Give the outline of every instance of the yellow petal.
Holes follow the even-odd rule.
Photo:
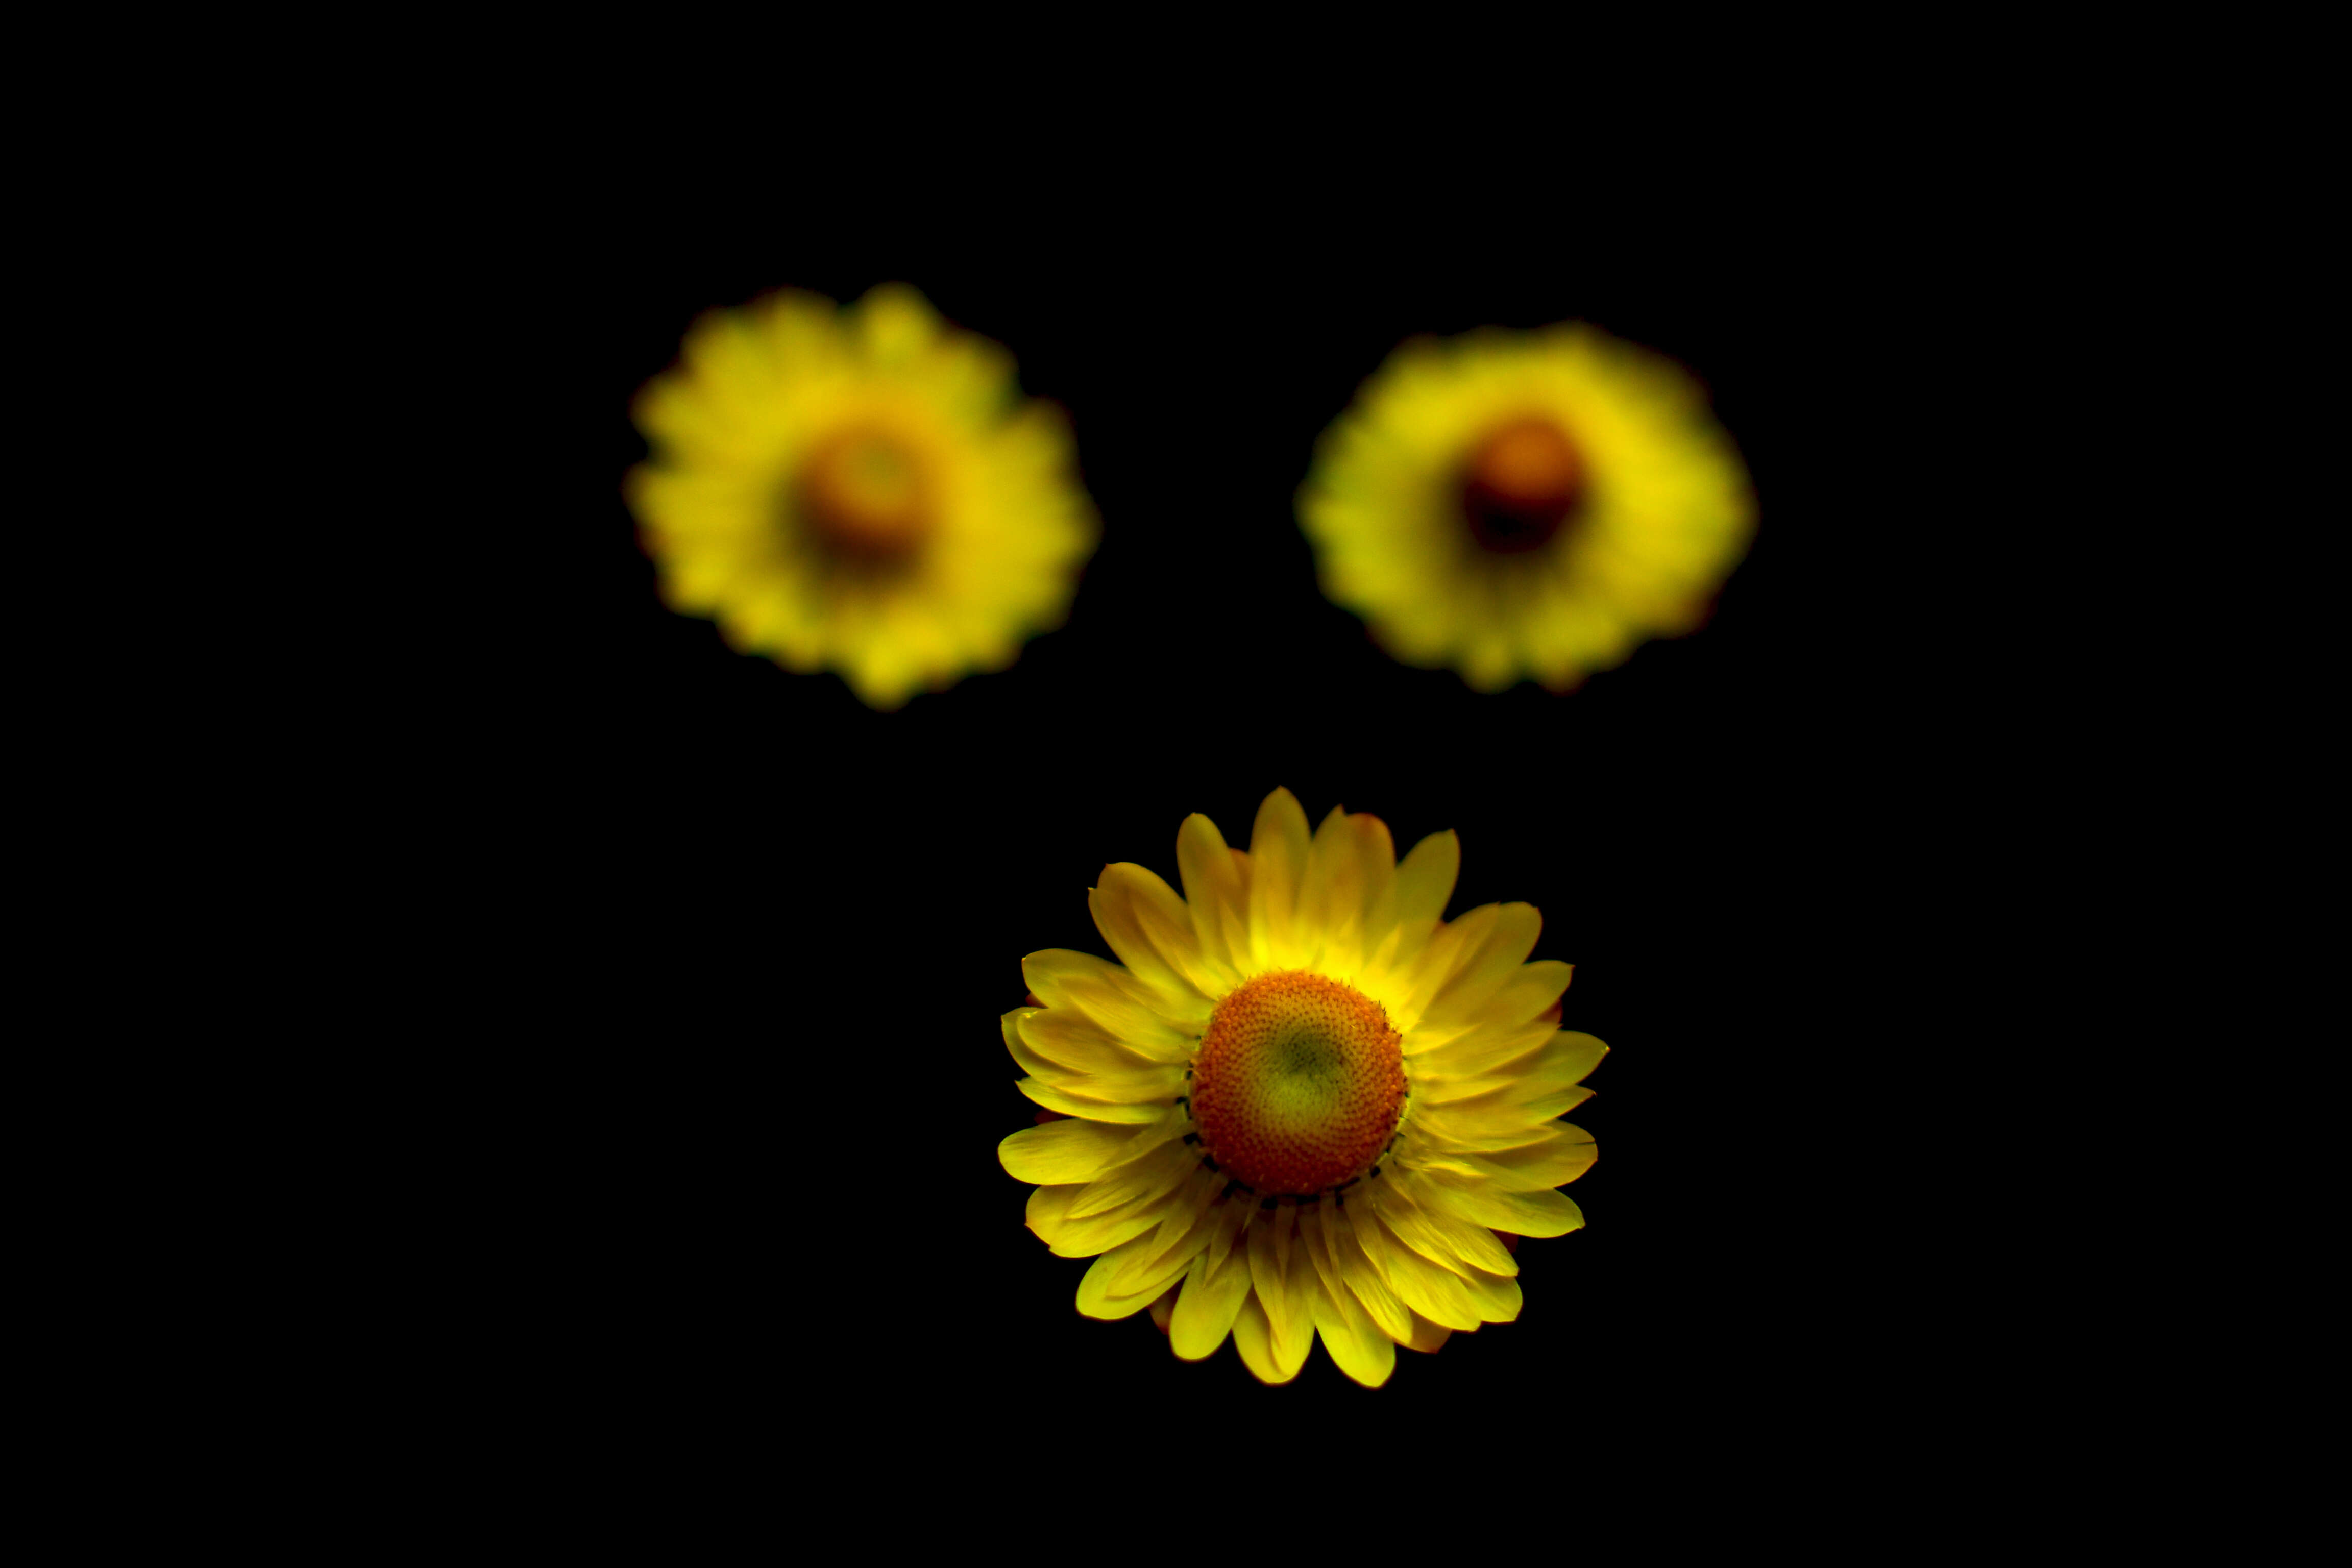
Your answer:
[[[1069,1205],[1082,1187],[1074,1184],[1036,1187],[1030,1195],[1026,1207],[1026,1226],[1050,1247],[1064,1226]]]
[[[1481,1008],[1483,1013],[1517,1025],[1536,1019],[1558,1002],[1572,980],[1572,965],[1558,961],[1547,960],[1526,963],[1510,974]]]
[[[1050,1064],[1043,1076],[1059,1091],[1101,1105],[1157,1105],[1165,1109],[1184,1092],[1183,1068],[1172,1063],[1129,1072],[1077,1073]]]
[[[1119,1261],[1107,1270],[1097,1302],[1098,1310],[1087,1314],[1100,1317],[1123,1317],[1156,1300],[1186,1271],[1199,1247],[1155,1251],[1157,1233],[1142,1236],[1129,1245],[1139,1247],[1137,1253],[1129,1253],[1123,1246]],[[1114,1255],[1107,1253],[1096,1267],[1101,1267]],[[1148,1259],[1139,1265],[1138,1257]]]
[[[1426,1194],[1432,1206],[1469,1223],[1530,1237],[1553,1237],[1580,1227],[1584,1221],[1577,1205],[1557,1191],[1510,1192],[1486,1179],[1459,1177],[1444,1172],[1429,1172],[1423,1175],[1419,1190]]]
[[[1320,1339],[1334,1362],[1348,1377],[1366,1387],[1381,1387],[1393,1375],[1396,1342],[1370,1321],[1354,1298],[1343,1292],[1336,1298],[1318,1288],[1311,1304],[1311,1313]]]
[[[1084,1315],[1106,1321],[1118,1321],[1149,1307],[1159,1293],[1158,1288],[1146,1294],[1118,1297],[1110,1296],[1107,1289],[1109,1279],[1122,1269],[1134,1255],[1150,1245],[1150,1235],[1139,1236],[1097,1257],[1080,1282],[1076,1295],[1077,1310]]]
[[[1466,1286],[1458,1274],[1422,1255],[1389,1228],[1383,1217],[1359,1211],[1351,1205],[1351,1215],[1361,1236],[1380,1235],[1384,1250],[1381,1255],[1387,1280],[1395,1294],[1411,1310],[1433,1321],[1455,1330],[1475,1330],[1481,1321]]]
[[[1428,1090],[1441,1083],[1492,1074],[1506,1066],[1535,1054],[1558,1031],[1547,1018],[1507,1026],[1497,1019],[1454,1032],[1424,1027],[1416,1029],[1405,1037],[1404,1052],[1412,1059],[1417,1101],[1433,1098]]]
[[[1104,1172],[1137,1153],[1136,1142],[1145,1129],[1068,1119],[1023,1130],[1003,1140],[999,1146],[1001,1164],[1016,1179],[1045,1185],[1092,1182]]]
[[[1271,1330],[1265,1311],[1254,1291],[1244,1297],[1230,1329],[1236,1349],[1251,1373],[1262,1382],[1272,1385],[1286,1383],[1296,1376],[1300,1362],[1284,1372],[1273,1355]]]
[[[1207,816],[1196,813],[1186,818],[1178,834],[1178,856],[1180,873],[1198,945],[1209,961],[1238,973],[1238,965],[1247,960],[1247,908],[1242,873],[1220,831]]]
[[[1277,1367],[1295,1368],[1302,1363],[1313,1339],[1313,1323],[1306,1310],[1306,1291],[1292,1274],[1293,1268],[1304,1271],[1309,1267],[1303,1257],[1295,1256],[1297,1210],[1289,1205],[1279,1205],[1270,1213],[1260,1212],[1247,1232],[1248,1258],[1255,1295],[1266,1315],[1273,1335],[1273,1352]]]
[[[1024,1043],[1035,1054],[1066,1071],[1081,1074],[1126,1074],[1146,1069],[1160,1062],[1125,1047],[1079,1010],[1063,1007],[1021,1010],[1015,1028]]]
[[[1458,879],[1460,851],[1457,835],[1451,830],[1423,837],[1399,866],[1395,876],[1396,918],[1400,925],[1433,924],[1441,919]]]
[[[1114,1104],[1084,1100],[1063,1091],[1054,1084],[1033,1077],[1016,1080],[1015,1088],[1037,1104],[1062,1115],[1110,1123],[1139,1124],[1155,1121],[1167,1110],[1164,1105],[1130,1103]]]
[[[1252,1287],[1245,1258],[1228,1250],[1221,1264],[1213,1264],[1205,1250],[1193,1258],[1171,1322],[1171,1346],[1178,1357],[1197,1362],[1214,1352],[1224,1342]]]
[[[1372,1321],[1392,1339],[1404,1342],[1412,1336],[1412,1313],[1398,1298],[1364,1251],[1347,1210],[1337,1209],[1330,1221],[1342,1280],[1358,1300]]]
[[[1396,1183],[1384,1184],[1381,1191],[1367,1201],[1391,1230],[1411,1248],[1442,1267],[1465,1277],[1475,1268],[1509,1277],[1518,1272],[1516,1259],[1487,1227],[1463,1221],[1415,1190],[1420,1184],[1411,1175],[1400,1170]]]
[[[1311,838],[1302,886],[1302,928],[1307,957],[1318,973],[1341,981],[1351,980],[1362,965],[1365,877],[1359,855],[1359,843],[1342,809],[1335,806]]]
[[[1187,903],[1163,879],[1145,868],[1129,863],[1105,868],[1104,885],[1108,889],[1116,880],[1135,900],[1135,912],[1145,934],[1192,990],[1203,997],[1222,996],[1238,979],[1232,965],[1202,947]]]
[[[1522,1287],[1517,1279],[1476,1271],[1467,1279],[1483,1321],[1507,1322],[1517,1321],[1523,1308]]]
[[[1018,1026],[1021,1016],[1036,1009],[1023,1008],[1011,1011],[1001,1016],[1001,1029],[1003,1041],[1010,1054],[1025,1073],[1034,1076],[1052,1076],[1057,1071],[1068,1071],[1034,1053],[1019,1037]]]
[[[1484,905],[1436,928],[1412,964],[1401,967],[1396,974],[1397,1004],[1391,1008],[1391,1022],[1402,1030],[1416,1030],[1433,1001],[1465,964],[1475,957],[1488,941],[1501,915],[1501,905]]]
[[[1504,1104],[1489,1097],[1433,1105],[1416,1099],[1407,1131],[1416,1148],[1489,1153],[1544,1142],[1554,1124],[1549,1115],[1538,1115],[1527,1106]],[[1591,1097],[1592,1090],[1577,1087],[1560,1093],[1573,1096],[1577,1104]]]
[[[1090,1258],[1107,1252],[1155,1230],[1160,1223],[1165,1194],[1142,1195],[1123,1205],[1083,1217],[1066,1217],[1048,1247],[1055,1256],[1066,1258]]]
[[[1483,1075],[1435,1081],[1423,1098],[1437,1103],[1478,1100],[1481,1111],[1509,1106],[1530,1106],[1575,1084],[1595,1068],[1608,1048],[1592,1036],[1572,1031],[1555,1031],[1529,1054],[1497,1065]]]
[[[1550,1123],[1538,1130],[1538,1136],[1516,1147],[1482,1153],[1460,1152],[1436,1155],[1454,1173],[1487,1179],[1505,1190],[1526,1192],[1555,1188],[1578,1179],[1597,1159],[1597,1147],[1591,1134],[1569,1123]]]
[[[1413,1312],[1412,1316],[1412,1332],[1410,1338],[1400,1341],[1403,1347],[1425,1353],[1433,1353],[1444,1345],[1454,1331]]]
[[[869,364],[900,366],[913,363],[931,347],[942,323],[923,296],[906,284],[892,282],[874,287],[848,310],[846,323],[861,355]]]
[[[1393,1372],[1395,1342],[1377,1328],[1338,1276],[1336,1263],[1329,1258],[1328,1247],[1318,1246],[1308,1251],[1318,1271],[1308,1303],[1309,1315],[1327,1351],[1346,1375],[1366,1387],[1381,1387]],[[1302,1216],[1302,1230],[1317,1230],[1318,1244],[1322,1241],[1323,1220],[1319,1210],[1309,1210]]]
[[[1178,1142],[1171,1128],[1157,1145],[1102,1173],[1073,1203],[1067,1215],[1074,1221],[1142,1199],[1150,1200],[1171,1191],[1200,1161],[1192,1147]]]
[[[1047,950],[1027,955],[1023,962],[1023,975],[1031,992],[1052,1009],[1076,1009],[1109,1036],[1133,1050],[1159,1060],[1186,1055],[1197,1029],[1189,1034],[1181,1025],[1208,1016],[1208,1005],[1200,997],[1185,998],[1181,1007],[1122,968],[1093,955],[1067,950]]]
[[[1167,1203],[1150,1246],[1108,1282],[1108,1289],[1115,1294],[1127,1294],[1145,1289],[1150,1280],[1166,1281],[1189,1266],[1191,1259],[1203,1252],[1216,1220],[1206,1212],[1222,1182],[1202,1172],[1197,1179],[1178,1188]]]
[[[1539,911],[1528,903],[1500,905],[1492,929],[1475,949],[1465,954],[1459,968],[1422,1010],[1422,1023],[1433,1026],[1475,1017],[1526,961],[1541,931]],[[1561,964],[1560,989],[1567,984],[1566,966]],[[1526,1015],[1530,1017],[1549,1005],[1549,1000]]]
[[[1359,813],[1349,819],[1357,841],[1357,853],[1364,881],[1364,902],[1361,919],[1363,952],[1362,962],[1367,965],[1395,928],[1398,918],[1397,868],[1394,846],[1388,826],[1378,816]]]
[[[1221,994],[1192,930],[1190,915],[1176,894],[1156,875],[1130,862],[1106,866],[1097,888],[1089,894],[1089,906],[1100,933],[1129,972],[1161,994],[1169,1008],[1189,1008],[1192,997],[1204,1005],[1211,994]]]
[[[1309,840],[1307,821],[1298,803],[1286,788],[1277,788],[1262,804],[1254,825],[1250,851],[1250,929],[1253,967],[1259,970],[1294,966],[1305,961],[1297,928]]]

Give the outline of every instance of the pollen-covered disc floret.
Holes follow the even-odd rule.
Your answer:
[[[1558,1028],[1567,963],[1529,958],[1542,922],[1529,904],[1495,904],[1444,919],[1459,862],[1453,833],[1430,835],[1401,860],[1380,818],[1334,809],[1312,833],[1296,798],[1278,789],[1260,806],[1246,850],[1230,845],[1204,815],[1186,818],[1177,840],[1182,894],[1141,865],[1108,865],[1088,901],[1118,963],[1067,950],[1033,952],[1022,963],[1032,1003],[1003,1016],[1003,1037],[1039,1120],[999,1144],[1005,1171],[1032,1184],[1027,1224],[1057,1257],[1093,1258],[1076,1293],[1080,1313],[1108,1320],[1150,1310],[1180,1358],[1202,1360],[1230,1340],[1253,1375],[1270,1384],[1295,1378],[1318,1342],[1349,1379],[1377,1386],[1392,1374],[1397,1347],[1434,1352],[1451,1334],[1516,1319],[1521,1305],[1515,1238],[1560,1237],[1584,1222],[1559,1189],[1594,1163],[1593,1140],[1559,1118],[1591,1094],[1579,1085],[1607,1050],[1591,1036]]]
[[[1379,1005],[1346,985],[1302,971],[1264,974],[1241,985],[1217,1005],[1196,1060],[1191,1104],[1204,1146],[1225,1171],[1261,1194],[1307,1195],[1337,1188],[1366,1172],[1393,1131],[1406,1094],[1400,1037]]]

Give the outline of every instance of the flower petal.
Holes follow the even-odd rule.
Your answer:
[[[1082,1189],[1076,1184],[1037,1187],[1031,1193],[1026,1207],[1026,1223],[1028,1227],[1050,1247],[1062,1228],[1071,1202]]]
[[[1293,1380],[1303,1363],[1303,1356],[1286,1370],[1277,1362],[1273,1353],[1270,1321],[1255,1290],[1244,1296],[1234,1320],[1231,1331],[1235,1347],[1250,1372],[1263,1383],[1278,1385]]]
[[[1528,1192],[1554,1188],[1577,1180],[1597,1159],[1597,1147],[1591,1134],[1570,1124],[1555,1122],[1544,1125],[1537,1138],[1518,1146],[1483,1154],[1465,1152],[1444,1154],[1435,1158],[1453,1163],[1449,1168],[1458,1173],[1491,1181],[1507,1191]]]
[[[1022,1040],[1033,1052],[1067,1071],[1082,1074],[1121,1074],[1138,1071],[1169,1061],[1181,1062],[1184,1058],[1155,1058],[1127,1047],[1078,1009],[1052,1007],[1021,1010],[1015,1025]]]
[[[1176,1141],[1175,1131],[1181,1118],[1171,1118],[1171,1127],[1153,1130],[1160,1135],[1154,1147],[1137,1151],[1136,1156],[1106,1170],[1073,1202],[1067,1216],[1074,1221],[1141,1199],[1154,1199],[1171,1191],[1198,1164],[1198,1157],[1191,1147]]]
[[[1458,1275],[1422,1256],[1395,1235],[1380,1216],[1368,1211],[1359,1212],[1351,1205],[1351,1216],[1370,1255],[1374,1246],[1371,1237],[1378,1236],[1383,1272],[1395,1295],[1411,1310],[1435,1323],[1454,1330],[1475,1330],[1480,1321],[1467,1289]]]
[[[1147,1294],[1118,1297],[1109,1296],[1107,1287],[1110,1279],[1138,1253],[1150,1246],[1151,1237],[1148,1234],[1138,1236],[1098,1256],[1082,1279],[1076,1293],[1077,1309],[1083,1315],[1107,1321],[1118,1321],[1147,1309],[1160,1292],[1157,1288]]]
[[[1363,907],[1367,894],[1358,837],[1349,828],[1347,815],[1336,805],[1312,837],[1301,893],[1301,939],[1318,973],[1343,982],[1351,980],[1363,966]]]
[[[1075,1008],[1127,1047],[1159,1059],[1187,1053],[1209,1011],[1204,999],[1191,995],[1172,999],[1119,966],[1090,954],[1066,950],[1045,950],[1023,959],[1024,978],[1030,991],[1051,1009]]]
[[[1134,1309],[1127,1304],[1135,1301],[1148,1306],[1185,1273],[1206,1240],[1204,1232],[1189,1229],[1175,1246],[1167,1245],[1159,1230],[1137,1238],[1142,1245],[1107,1274],[1101,1301],[1122,1316]]]
[[[1415,1048],[1421,1040],[1442,1037],[1437,1030],[1417,1029],[1405,1041],[1405,1053],[1411,1059],[1417,1100],[1433,1098],[1429,1091],[1440,1085],[1494,1073],[1500,1067],[1533,1055],[1558,1032],[1552,1020],[1540,1019],[1507,1026],[1498,1021],[1478,1025],[1440,1044]]]
[[[1419,1027],[1432,1003],[1455,975],[1484,949],[1500,919],[1502,905],[1482,905],[1435,929],[1416,959],[1408,965],[1399,964],[1389,979],[1394,999],[1389,1009],[1392,1024],[1410,1033]]]
[[[1450,830],[1422,838],[1397,868],[1395,882],[1397,920],[1400,925],[1433,924],[1442,919],[1458,878],[1460,852],[1457,834]]]
[[[1088,900],[1099,931],[1130,973],[1161,993],[1169,1007],[1189,1014],[1204,1010],[1209,998],[1230,987],[1230,972],[1208,963],[1194,934],[1191,916],[1181,898],[1156,874],[1132,862],[1107,865]]]
[[[1426,1004],[1421,1014],[1421,1023],[1433,1027],[1475,1017],[1497,994],[1527,959],[1541,931],[1541,917],[1534,906],[1523,902],[1500,905],[1492,929],[1475,949],[1465,954],[1457,970]],[[1557,990],[1524,1016],[1530,1019],[1560,993]],[[1560,965],[1559,991],[1566,989],[1566,965]]]
[[[1298,1272],[1310,1268],[1296,1245],[1297,1209],[1286,1205],[1258,1215],[1247,1232],[1249,1262],[1256,1298],[1264,1309],[1273,1333],[1273,1350],[1276,1366],[1297,1370],[1313,1342],[1313,1322],[1307,1310],[1307,1292]]]
[[[1529,1237],[1551,1237],[1582,1226],[1583,1219],[1576,1204],[1552,1189],[1513,1193],[1484,1178],[1465,1178],[1440,1171],[1423,1173],[1420,1190],[1426,1193],[1431,1205],[1468,1223]]]
[[[1411,1338],[1412,1316],[1366,1255],[1355,1230],[1355,1222],[1345,1208],[1338,1208],[1327,1224],[1332,1234],[1342,1279],[1373,1321],[1391,1338],[1404,1343]]]
[[[1257,972],[1297,965],[1306,961],[1297,927],[1309,843],[1307,826],[1302,808],[1287,788],[1277,788],[1262,803],[1254,825],[1250,851],[1249,906],[1252,968]]]
[[[1247,896],[1241,868],[1218,828],[1206,816],[1195,813],[1186,818],[1178,836],[1178,865],[1198,945],[1208,961],[1239,973],[1249,958]]]
[[[1026,1073],[1033,1076],[1052,1077],[1057,1074],[1066,1075],[1071,1071],[1039,1056],[1020,1039],[1018,1026],[1021,1016],[1036,1009],[1016,1009],[1001,1016],[1001,1029],[1003,1042],[1018,1066]]]
[[[1518,1269],[1514,1256],[1496,1238],[1491,1228],[1464,1222],[1408,1187],[1415,1184],[1414,1176],[1400,1170],[1398,1183],[1387,1184],[1368,1202],[1397,1237],[1418,1254],[1465,1279],[1475,1268],[1504,1276],[1515,1276]]]
[[[1098,1256],[1157,1229],[1161,1218],[1165,1194],[1148,1194],[1109,1210],[1080,1217],[1066,1217],[1048,1247],[1056,1257],[1077,1258]]]
[[[1526,963],[1507,976],[1504,982],[1481,1007],[1483,1014],[1522,1024],[1538,1018],[1557,1003],[1572,980],[1573,966],[1553,959]]]
[[[1065,1120],[1021,1130],[1000,1142],[1000,1163],[1015,1179],[1045,1185],[1087,1183],[1140,1152],[1137,1140],[1150,1135],[1144,1128],[1112,1125],[1083,1120]]]
[[[1184,1069],[1173,1062],[1128,1072],[1073,1073],[1067,1069],[1051,1067],[1044,1076],[1063,1092],[1103,1105],[1136,1105],[1155,1104],[1167,1109],[1184,1092]]]
[[[1555,1031],[1533,1052],[1491,1068],[1484,1076],[1439,1080],[1432,1084],[1422,1097],[1434,1103],[1475,1102],[1475,1110],[1482,1114],[1508,1107],[1530,1108],[1572,1087],[1596,1068],[1609,1047],[1591,1036],[1573,1031]],[[1544,1119],[1559,1114],[1565,1104],[1546,1113]],[[1568,1103],[1580,1103],[1580,1095]]]
[[[1318,1208],[1303,1213],[1300,1229],[1313,1237],[1306,1252],[1317,1274],[1307,1309],[1319,1338],[1341,1372],[1363,1386],[1379,1388],[1392,1374],[1394,1364],[1395,1342],[1377,1328],[1339,1277],[1326,1240],[1324,1218]]]
[[[1374,815],[1358,813],[1348,819],[1356,839],[1356,852],[1363,875],[1364,900],[1361,915],[1362,933],[1361,963],[1367,966],[1396,927],[1398,917],[1397,866],[1393,841],[1386,823]]]
[[[1411,1313],[1413,1331],[1410,1338],[1399,1342],[1406,1348],[1425,1353],[1433,1353],[1444,1344],[1454,1331],[1447,1327],[1431,1321],[1417,1312]]]
[[[1192,1179],[1180,1183],[1162,1205],[1153,1245],[1121,1276],[1113,1278],[1108,1287],[1114,1294],[1125,1294],[1139,1288],[1138,1281],[1169,1263],[1189,1266],[1190,1259],[1205,1248],[1216,1217],[1209,1213],[1213,1199],[1223,1185],[1222,1179],[1213,1177],[1195,1164]]]
[[[1407,1129],[1414,1146],[1440,1151],[1489,1153],[1543,1142],[1554,1122],[1549,1115],[1539,1115],[1529,1106],[1504,1104],[1488,1097],[1431,1105],[1417,1100]],[[1560,1093],[1574,1096],[1576,1104],[1591,1096],[1592,1090],[1577,1087]]]
[[[1016,1080],[1015,1088],[1035,1103],[1064,1115],[1101,1122],[1139,1124],[1158,1121],[1169,1109],[1164,1103],[1114,1103],[1087,1100],[1066,1092],[1055,1084],[1032,1077]]]
[[[1213,1262],[1206,1248],[1193,1258],[1171,1322],[1171,1350],[1181,1359],[1199,1361],[1213,1353],[1223,1343],[1253,1287],[1245,1256],[1227,1249],[1221,1261]],[[1222,1223],[1236,1225],[1241,1212],[1227,1205],[1234,1218]]]

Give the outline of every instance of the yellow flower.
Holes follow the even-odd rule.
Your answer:
[[[816,296],[788,290],[701,317],[688,332],[678,363],[643,388],[633,412],[656,455],[628,474],[626,494],[673,610],[714,617],[730,645],[798,671],[836,669],[867,705],[893,710],[919,689],[941,689],[968,671],[1003,668],[1029,636],[1059,625],[1097,533],[1096,513],[1075,477],[1072,442],[1057,409],[1019,397],[1010,356],[999,345],[947,325],[912,288],[886,284],[845,310]]]
[[[1188,816],[1176,844],[1184,898],[1139,865],[1108,865],[1090,900],[1097,925],[1122,964],[1065,950],[1032,953],[1023,966],[1035,1005],[1007,1013],[1002,1028],[1029,1098],[1061,1117],[1003,1140],[1000,1160],[1015,1178],[1041,1184],[1028,1202],[1028,1225],[1061,1257],[1097,1257],[1076,1291],[1081,1313],[1113,1320],[1152,1307],[1180,1358],[1202,1359],[1232,1335],[1248,1369],[1267,1384],[1294,1378],[1318,1334],[1341,1371],[1366,1386],[1388,1380],[1397,1345],[1433,1352],[1452,1331],[1517,1318],[1521,1300],[1510,1237],[1559,1236],[1583,1224],[1576,1205],[1552,1189],[1580,1175],[1596,1155],[1588,1133],[1554,1119],[1590,1096],[1578,1086],[1607,1049],[1597,1038],[1555,1028],[1570,965],[1527,960],[1541,923],[1531,905],[1486,905],[1447,923],[1441,918],[1459,866],[1454,834],[1429,837],[1400,863],[1379,818],[1333,810],[1314,836],[1290,792],[1277,789],[1259,808],[1248,852],[1231,849],[1205,816]]]
[[[1671,362],[1579,322],[1526,334],[1489,331],[1450,340],[1412,339],[1392,353],[1323,438],[1298,504],[1328,598],[1363,616],[1378,642],[1404,663],[1454,667],[1478,690],[1498,690],[1528,677],[1560,691],[1622,661],[1641,640],[1695,630],[1751,536],[1755,507],[1744,465],[1694,381]]]

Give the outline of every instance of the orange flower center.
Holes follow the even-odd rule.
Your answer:
[[[1485,550],[1507,554],[1536,550],[1551,540],[1584,499],[1585,469],[1580,454],[1556,423],[1542,417],[1524,417],[1506,423],[1491,430],[1469,456],[1463,481],[1464,510],[1473,537]]]
[[[1305,1195],[1324,1192],[1364,1173],[1394,1131],[1406,1096],[1401,1037],[1379,1005],[1347,985],[1304,972],[1281,972],[1254,977],[1217,1005],[1195,1060],[1191,1106],[1203,1145],[1221,1168],[1261,1194]]]
[[[904,443],[876,430],[859,428],[842,432],[819,444],[808,458],[800,475],[801,502],[821,538],[839,554],[867,560],[892,560],[909,555],[929,531],[931,521],[929,487],[920,464]]]

